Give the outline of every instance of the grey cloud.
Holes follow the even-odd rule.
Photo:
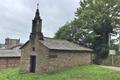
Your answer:
[[[0,0],[0,33],[0,43],[3,43],[5,38],[7,37],[14,38],[20,38],[22,43],[28,40],[30,32],[31,32],[32,18],[33,20],[36,9],[37,0]],[[45,36],[49,37],[53,37],[55,32],[60,28],[58,27],[60,27],[66,23],[66,21],[72,20],[74,16],[74,13],[79,4],[78,5],[79,0],[39,0],[39,6],[41,18],[43,19],[43,30],[42,30]]]

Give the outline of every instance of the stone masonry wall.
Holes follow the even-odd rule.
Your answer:
[[[60,70],[66,68],[64,67],[69,67],[81,65],[86,65],[91,63],[91,54],[88,52],[78,52],[70,51],[72,52],[68,51],[50,51],[49,55],[48,64],[49,65],[48,70],[50,72]],[[50,55],[54,55],[53,56],[57,55],[56,59],[55,57],[51,58],[50,59]]]
[[[37,62],[36,67],[36,73],[40,73],[49,72],[47,71],[48,69],[48,55],[49,49],[46,47],[40,42],[36,44],[36,54],[37,52],[36,60],[36,64]]]
[[[0,69],[11,68],[19,67],[20,59],[20,57],[2,57],[4,58],[0,58]]]
[[[31,47],[30,41],[25,47],[21,49],[21,55],[20,66],[20,70],[24,72],[29,72],[30,59]]]

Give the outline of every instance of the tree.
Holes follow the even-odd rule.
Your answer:
[[[114,33],[113,29],[119,27],[120,25],[120,1],[118,0],[81,0],[80,2],[80,6],[77,10],[75,14],[75,19],[68,24],[70,25],[65,25],[68,30],[69,28],[69,33],[66,32],[66,30],[61,30],[60,33],[59,30],[56,34],[57,37],[58,35],[57,33],[59,32],[59,36],[61,34],[65,33],[63,34],[65,35],[73,35],[70,37],[65,37],[65,39],[69,40],[69,39],[75,42],[80,44],[84,44],[86,46],[93,48],[96,55],[95,61],[96,63],[100,63],[102,59],[106,58],[108,55],[109,46],[108,45],[109,33]],[[63,25],[62,29],[64,27]],[[73,32],[75,33],[72,33]],[[62,35],[61,36],[62,38]]]

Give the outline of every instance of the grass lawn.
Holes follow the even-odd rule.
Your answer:
[[[86,66],[82,66],[78,67],[68,68],[62,71],[52,73],[44,74],[29,74],[31,73],[27,74],[28,73],[24,74],[20,73],[19,70],[20,69],[10,69],[0,70],[0,80],[120,80],[120,72],[116,72],[108,69],[102,68],[96,65],[90,65]]]

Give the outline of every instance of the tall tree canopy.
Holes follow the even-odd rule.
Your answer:
[[[81,0],[80,3],[80,7],[78,8],[77,9],[74,20],[70,22],[68,22],[57,31],[59,32],[56,32],[55,37],[56,38],[62,39],[66,39],[70,41],[77,42],[75,43],[81,44],[85,46],[90,47],[94,49],[94,53],[96,54],[96,59],[94,60],[98,63],[103,59],[107,57],[108,55],[109,46],[108,45],[109,33],[113,33],[116,32],[112,29],[120,27],[120,0]]]

